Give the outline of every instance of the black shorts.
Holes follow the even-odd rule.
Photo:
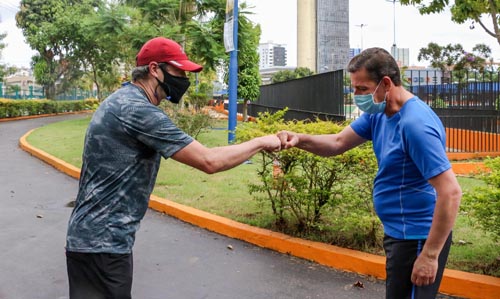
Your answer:
[[[132,254],[87,253],[71,252],[67,251],[66,254],[70,299],[131,299],[131,294],[133,267],[133,259]]]
[[[438,258],[438,269],[435,282],[430,285],[419,287],[412,284],[411,277],[414,263],[426,240],[401,240],[392,238],[388,236],[384,236],[384,249],[386,253],[386,299],[427,299],[435,298],[438,292],[451,244],[452,238],[452,234],[450,233]]]

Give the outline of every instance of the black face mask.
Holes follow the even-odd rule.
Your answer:
[[[170,75],[169,73],[165,71],[160,67],[164,75],[164,80],[162,83],[157,77],[156,79],[161,87],[164,91],[166,95],[168,100],[175,104],[179,103],[184,93],[186,92],[190,85],[190,82],[188,78],[175,76]]]

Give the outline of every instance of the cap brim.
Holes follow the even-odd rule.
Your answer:
[[[171,60],[173,61],[169,61],[168,63],[182,70],[192,72],[200,72],[203,68],[203,66],[199,65],[188,60],[183,60],[177,61]]]

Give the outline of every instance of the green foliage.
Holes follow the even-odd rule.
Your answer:
[[[191,92],[188,97],[188,101],[191,106],[198,112],[200,111],[202,107],[206,106],[209,98],[206,93],[200,92]]]
[[[496,39],[500,45],[499,17],[498,19],[500,3],[498,0],[455,0],[451,6],[450,9],[452,16],[452,21],[459,24],[463,24],[469,20],[472,21],[470,28],[475,29],[474,23],[477,22],[486,33]],[[439,13],[444,11],[446,7],[451,4],[449,0],[433,0],[429,1],[425,0],[401,0],[401,5],[412,5],[418,7],[421,14],[426,14]],[[491,21],[491,24],[484,23],[483,20],[487,20]]]
[[[332,225],[341,237],[343,232],[351,232],[353,227],[359,226],[360,221],[364,223],[363,227],[358,227],[356,240],[349,239],[349,244],[353,246],[361,246],[378,244],[381,231],[380,223],[373,209],[372,200],[373,179],[377,169],[375,157],[369,145],[364,145],[337,156],[325,158],[294,148],[276,153],[262,153],[259,162],[259,169],[258,173],[261,180],[261,184],[250,184],[250,191],[259,202],[269,202],[275,219],[275,225],[280,230],[297,234],[306,234],[314,230],[320,229],[326,225]],[[316,134],[332,134],[340,132],[344,126],[331,122],[318,120],[314,122],[286,122],[282,120],[286,109],[275,114],[264,113],[260,115],[256,123],[245,123],[237,128],[238,141],[244,141],[259,136],[276,133],[281,130],[289,130],[301,133]],[[334,214],[341,215],[349,211],[351,217],[329,218],[323,216],[325,209]],[[340,237],[336,241],[345,243],[345,239]]]
[[[99,102],[95,99],[86,99],[88,100],[74,101],[64,101],[42,100],[0,100],[0,118],[7,118],[24,116],[46,114],[81,111],[95,109]]]
[[[21,0],[20,10],[16,15],[17,26],[22,29],[23,33],[31,47],[38,52],[36,56],[33,60],[35,72],[36,81],[43,85],[48,99],[54,99],[56,94],[56,81],[63,81],[60,86],[67,87],[66,81],[74,79],[75,76],[79,76],[79,65],[75,63],[74,53],[76,41],[80,38],[79,30],[82,25],[81,21],[82,17],[94,11],[101,1],[93,0],[66,1],[54,0],[41,1],[39,0]],[[85,50],[91,50],[90,47]]]
[[[446,101],[439,97],[432,101],[431,106],[433,108],[446,108],[448,106],[446,102]]]
[[[485,160],[485,165],[491,169],[491,173],[485,173],[482,178],[487,185],[474,188],[472,192],[465,193],[463,197],[463,202],[461,208],[477,221],[484,230],[491,232],[497,241],[500,237],[500,158],[499,158]]]
[[[453,45],[449,44],[446,46],[441,46],[432,42],[425,48],[421,48],[418,56],[418,60],[426,60],[430,61],[432,66],[440,69],[444,72],[452,69],[456,71],[475,70],[482,72],[487,65],[487,61],[491,54],[491,49],[487,46],[483,44],[478,44],[474,46],[471,52],[468,52],[463,49],[462,45],[458,44]]]
[[[247,4],[243,3],[241,7],[243,12],[238,19],[239,23],[238,42],[238,81],[237,90],[238,98],[251,101],[257,100],[260,94],[261,77],[259,71],[259,61],[258,48],[261,32],[260,25],[253,24],[245,15],[244,10]]]
[[[308,68],[306,67],[299,67],[291,71],[292,70],[287,70],[279,71],[273,75],[271,79],[273,84],[274,83],[275,83],[287,81],[304,77],[310,76],[314,74],[315,73]]]
[[[173,104],[169,102],[165,101],[162,104],[163,109],[174,123],[178,127],[183,131],[189,135],[196,139],[200,133],[205,131],[212,126],[213,120],[208,114],[202,113],[199,111],[193,111],[184,108],[180,105]]]

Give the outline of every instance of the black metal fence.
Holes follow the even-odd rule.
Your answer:
[[[250,115],[257,116],[259,112],[275,112],[287,107],[288,111],[285,117],[286,120],[301,120],[308,119],[313,120],[317,118],[338,121],[345,120],[344,97],[343,70],[319,74],[311,76],[270,85],[264,85],[260,87],[260,96],[258,100],[250,105],[248,109]]]
[[[407,89],[431,106],[442,121],[447,130],[447,144],[449,152],[500,152],[500,139],[497,135],[500,131],[500,74],[491,72],[463,72],[457,73],[432,70],[424,71],[406,71],[404,75]],[[348,82],[348,74],[341,70],[275,84],[262,86],[259,100],[249,105],[249,114],[256,117],[259,112],[267,111],[272,112],[288,107],[287,120],[295,119],[299,120],[320,118],[336,121],[341,121],[359,116],[359,112],[353,103],[352,96],[352,89]]]

